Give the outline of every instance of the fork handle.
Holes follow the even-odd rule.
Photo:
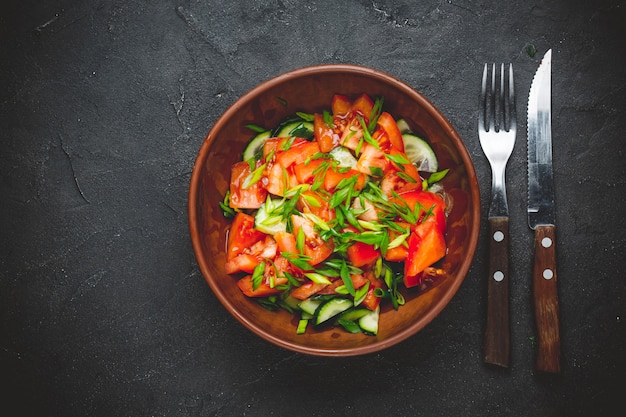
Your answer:
[[[555,227],[551,225],[536,227],[533,248],[534,255],[533,270],[533,293],[535,309],[535,315],[538,337],[538,350],[536,360],[536,369],[545,372],[556,373],[560,372],[560,346],[559,323],[559,310],[556,265],[556,252]]]
[[[488,292],[487,303],[487,316],[483,350],[485,362],[505,367],[509,367],[510,353],[509,292],[509,217],[493,217],[488,219],[489,225],[489,272],[487,288]]]

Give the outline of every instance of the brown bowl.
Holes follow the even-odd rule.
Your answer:
[[[217,121],[209,133],[199,151],[192,174],[189,193],[189,223],[192,243],[200,270],[211,289],[226,309],[247,328],[268,341],[287,349],[312,355],[349,356],[371,353],[394,345],[417,333],[441,312],[458,290],[470,267],[478,240],[480,216],[479,190],[475,171],[466,147],[447,119],[425,98],[409,86],[387,74],[372,69],[349,65],[322,65],[295,70],[266,81],[237,100]],[[453,202],[448,218],[447,242],[448,252],[440,266],[449,274],[439,284],[425,292],[405,290],[406,304],[398,310],[384,309],[381,315],[378,335],[351,334],[337,328],[314,329],[309,325],[306,334],[296,335],[297,318],[285,311],[270,312],[242,294],[236,284],[237,279],[225,273],[225,244],[229,223],[218,205],[229,186],[231,165],[240,159],[245,146],[252,136],[247,124],[271,127],[299,111],[311,113],[328,109],[335,92],[354,98],[363,92],[375,97],[384,97],[384,109],[397,118],[403,117],[415,131],[430,142],[439,159],[440,169],[451,168],[442,185]]]

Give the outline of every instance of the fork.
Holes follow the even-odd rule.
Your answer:
[[[492,65],[490,78],[488,65],[485,63],[482,79],[478,121],[478,131],[481,147],[490,164],[492,172],[492,197],[488,215],[489,231],[489,274],[487,288],[487,315],[483,348],[484,362],[508,368],[510,357],[509,287],[509,217],[505,184],[505,173],[506,165],[514,147],[516,134],[516,119],[513,68],[511,63],[508,67],[508,82],[505,84],[505,65],[501,63],[500,70],[499,83],[496,85],[496,64]]]

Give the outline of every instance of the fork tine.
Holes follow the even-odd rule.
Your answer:
[[[509,94],[509,130],[516,129],[516,108],[515,104],[514,81],[514,77],[512,63],[509,63],[509,89],[508,87]]]
[[[487,90],[487,83],[488,67],[486,63],[485,63],[482,77],[481,92],[479,104],[479,108],[478,129],[485,131],[486,110]]]
[[[491,83],[491,90],[489,94],[489,100],[491,105],[491,109],[489,111],[489,121],[488,125],[489,125],[488,131],[495,131],[495,119],[497,106],[496,93],[496,85],[495,81],[496,77],[496,68],[495,63],[492,64]]]

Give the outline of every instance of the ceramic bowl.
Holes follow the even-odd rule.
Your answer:
[[[322,65],[298,69],[278,76],[259,85],[233,103],[211,128],[197,155],[190,183],[189,198],[189,227],[196,259],[204,278],[219,301],[243,325],[262,338],[280,347],[307,354],[325,356],[353,356],[371,353],[392,346],[416,334],[428,324],[443,310],[459,289],[471,265],[479,234],[480,211],[479,192],[475,170],[465,145],[446,117],[420,93],[396,78],[373,69],[349,65]],[[378,335],[351,334],[339,328],[329,327],[316,329],[309,325],[306,334],[296,335],[298,317],[284,311],[270,312],[242,294],[236,284],[237,278],[225,273],[225,249],[229,220],[225,218],[218,204],[229,187],[231,165],[241,159],[242,152],[253,133],[245,126],[250,124],[271,127],[298,111],[313,113],[328,109],[335,92],[354,98],[362,93],[384,98],[384,109],[397,118],[404,118],[415,132],[430,142],[439,159],[440,169],[450,168],[450,172],[442,182],[452,202],[446,237],[448,252],[440,265],[449,275],[437,285],[425,292],[405,290],[406,304],[397,311],[389,307],[381,311]]]

